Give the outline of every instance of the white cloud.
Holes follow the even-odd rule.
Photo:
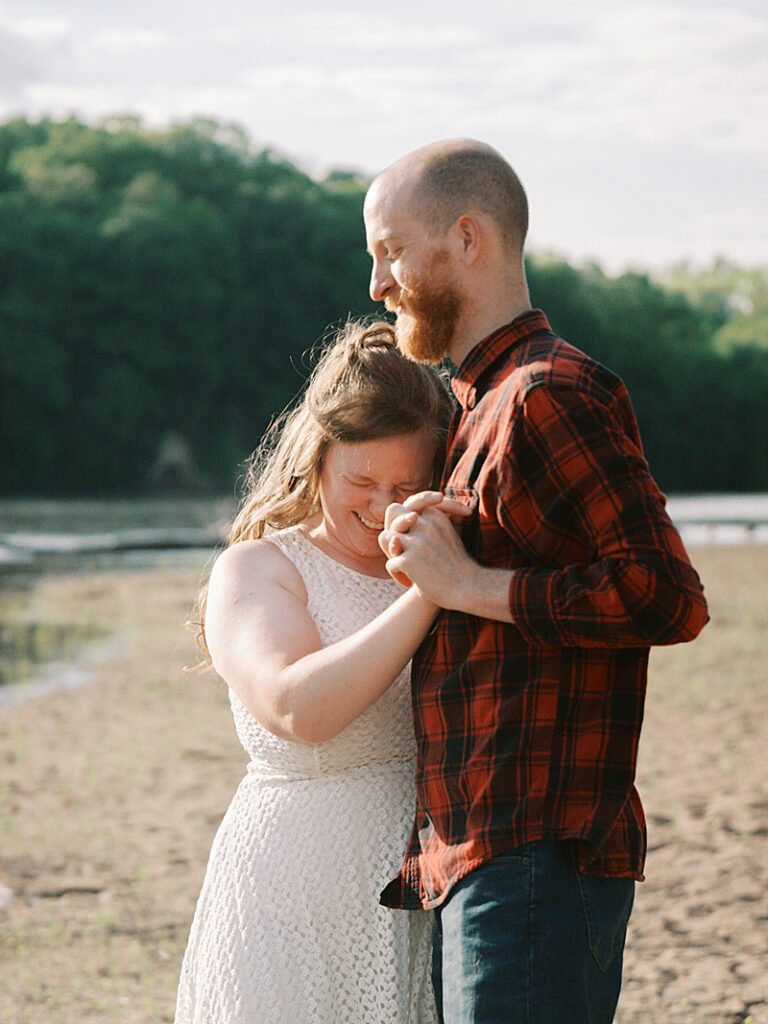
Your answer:
[[[71,32],[71,23],[68,18],[59,16],[52,17],[26,17],[10,23],[9,27],[12,32],[24,38],[35,40],[48,40],[60,38],[67,35]]]
[[[24,86],[38,75],[41,69],[37,56],[32,48],[20,42],[18,37],[0,27],[0,103],[5,111],[9,108],[9,104],[14,103],[23,96]]]
[[[4,116],[17,113],[26,106],[27,89],[33,84],[44,79],[68,53],[70,49],[72,26],[66,17],[31,17],[13,18],[8,15],[5,8],[0,8],[0,113]]]
[[[439,54],[489,42],[491,37],[476,25],[450,20],[446,15],[440,23],[406,21],[391,12],[380,14],[365,11],[308,9],[291,12],[272,10],[263,6],[250,12],[245,20],[221,22],[211,27],[210,36],[219,43],[250,49],[251,55],[264,52],[272,57],[288,54],[331,64],[339,59],[357,55],[362,59],[374,61],[381,66],[396,65],[404,54],[410,61],[416,54],[421,61],[429,54]]]
[[[214,41],[227,45],[234,45],[242,42],[242,33],[237,27],[229,25],[220,25],[213,28],[212,37]]]
[[[124,53],[145,50],[155,50],[160,49],[168,45],[169,39],[168,33],[150,29],[130,29],[107,28],[96,31],[91,37],[90,42],[95,49],[118,53]]]
[[[97,119],[107,114],[129,109],[133,110],[135,106],[121,89],[116,89],[102,84],[95,88],[54,81],[46,82],[41,81],[30,84],[26,90],[28,105],[35,113],[55,117],[75,116],[87,119]]]
[[[766,266],[767,261],[765,240],[768,236],[768,204],[746,204],[737,198],[734,204],[715,209],[704,207],[692,220],[689,230],[689,243],[685,251],[697,255],[702,253],[714,256],[721,252],[738,252],[743,263]]]
[[[552,20],[547,32],[510,34],[508,43],[500,33],[482,31],[447,17],[438,25],[378,13],[311,10],[294,14],[260,11],[242,33],[236,23],[222,23],[212,33],[220,47],[232,52],[219,66],[218,82],[205,66],[206,87],[189,85],[194,69],[179,64],[164,89],[166,107],[178,114],[186,102],[189,113],[220,97],[237,109],[221,108],[224,117],[243,110],[247,120],[289,125],[322,116],[348,122],[353,132],[364,118],[386,132],[406,123],[431,136],[458,119],[469,119],[480,133],[518,131],[554,141],[587,140],[599,145],[635,141],[654,146],[684,143],[700,151],[768,152],[768,133],[755,130],[768,108],[768,16],[723,7],[663,6],[655,2],[630,6],[620,4],[572,17],[566,31]],[[159,29],[103,27],[92,32],[83,51],[120,55],[160,50],[170,44],[170,34]],[[155,80],[133,76],[124,101],[163,106]],[[14,24],[38,39],[67,31],[66,19],[26,18]],[[265,62],[248,68],[256,42]]]
[[[426,24],[393,25],[383,14],[297,14],[291,60],[282,59],[280,48],[263,48],[265,61],[236,75],[226,88],[238,109],[250,110],[249,120],[270,120],[277,115],[285,126],[302,119],[324,117],[347,122],[354,133],[362,121],[375,121],[381,131],[406,122],[430,136],[466,116],[482,131],[518,131],[554,141],[589,140],[598,145],[637,141],[650,145],[687,144],[699,151],[768,152],[768,133],[755,131],[768,107],[768,78],[764,71],[768,48],[768,18],[741,11],[650,5],[612,8],[567,38],[514,39],[495,43],[457,22],[432,29]],[[375,49],[376,59],[365,60],[365,48]],[[339,59],[339,45],[351,54],[348,60]],[[315,45],[304,48],[301,40],[308,35]],[[440,51],[452,46],[450,60]]]
[[[244,0],[220,0],[216,8],[181,19],[178,5],[133,0],[130,12],[85,16],[85,4],[73,0],[67,10],[72,19],[42,16],[56,4],[24,10],[28,0],[17,0],[15,18],[0,0],[0,109],[99,118],[113,111],[134,110],[154,126],[200,114],[243,123],[257,144],[273,146],[319,171],[340,164],[374,171],[414,146],[442,136],[465,134],[488,139],[513,159],[533,190],[542,244],[587,240],[599,256],[635,252],[640,259],[677,245],[677,255],[709,249],[713,238],[733,239],[733,252],[754,250],[766,235],[751,213],[768,174],[768,132],[762,127],[768,107],[768,10],[756,0],[586,0],[566,6],[564,0],[541,0],[523,12],[491,0],[475,0],[471,7],[448,0],[434,24],[405,0],[393,0],[390,8],[324,11],[309,0],[263,0],[256,9]],[[584,213],[573,212],[574,162],[578,162],[577,194]],[[723,220],[716,225],[701,212],[719,210]],[[602,226],[589,219],[595,209],[604,217]],[[180,36],[171,63],[166,50]]]
[[[475,45],[487,39],[487,34],[475,26],[461,23],[449,23],[446,19],[437,24],[425,22],[421,24],[395,17],[391,14],[375,14],[358,11],[323,11],[313,10],[292,16],[286,24],[292,37],[310,41],[317,47],[321,46],[331,50],[368,50],[374,53],[379,64],[386,66],[401,53],[424,52]]]
[[[392,70],[363,64],[353,64],[336,67],[307,63],[271,65],[250,69],[241,75],[241,83],[254,100],[260,101],[279,94],[288,109],[303,109],[314,116],[320,113],[349,118],[352,125],[360,117],[381,117],[400,119],[406,109],[408,119],[415,118],[422,109],[434,110],[436,105],[444,101],[448,94],[446,77],[440,69],[432,66],[415,64],[398,68],[395,75]]]
[[[609,11],[588,31],[561,43],[496,47],[470,56],[474,65],[488,68],[489,94],[492,90],[506,97],[506,102],[488,105],[488,121],[511,117],[529,124],[531,113],[540,117],[543,131],[550,137],[589,139],[596,141],[630,139],[652,144],[687,142],[699,148],[768,152],[768,135],[754,131],[768,108],[768,78],[764,71],[768,54],[768,18],[720,8],[713,10],[648,5]]]

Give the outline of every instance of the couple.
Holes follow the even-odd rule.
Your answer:
[[[533,1024],[608,1024],[619,995],[625,929],[645,855],[645,818],[633,783],[650,645],[690,641],[708,620],[701,586],[648,469],[627,392],[615,375],[554,335],[543,312],[531,308],[522,264],[528,214],[525,194],[511,167],[490,147],[465,139],[426,146],[389,167],[372,184],[364,206],[374,297],[397,315],[396,327],[349,325],[317,366],[300,406],[285,419],[254,465],[248,494],[210,579],[204,629],[213,664],[229,685],[236,726],[251,763],[216,836],[182,968],[176,1024],[396,1024],[529,1022]],[[455,364],[456,413],[433,365],[448,354]]]

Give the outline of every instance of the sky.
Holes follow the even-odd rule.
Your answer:
[[[630,267],[657,269],[686,258],[699,266],[718,256],[746,265],[768,265],[768,4],[763,0],[549,0],[445,0],[439,6],[392,0],[386,5],[359,0],[325,4],[322,0],[217,0],[132,0],[124,5],[95,0],[0,0],[0,118],[76,115],[93,123],[112,113],[138,112],[152,128],[203,115],[244,126],[256,148],[271,147],[316,176],[338,167],[373,174],[412,149],[439,138],[470,135],[495,145],[516,169],[529,194],[532,250],[556,252],[576,262],[595,260],[611,273]]]

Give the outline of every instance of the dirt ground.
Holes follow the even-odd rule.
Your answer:
[[[213,676],[182,671],[196,656],[183,624],[198,582],[195,570],[166,568],[152,571],[45,577],[30,593],[5,602],[0,617],[103,627],[119,623],[118,642],[82,656],[93,676],[91,684],[0,710],[0,1021],[15,1024],[79,1024],[91,1021],[149,1024],[172,1021],[176,978],[212,836],[246,764],[234,735],[224,688]],[[765,771],[768,725],[765,707],[768,619],[768,547],[702,548],[692,553],[707,588],[713,621],[693,645],[654,651],[638,784],[649,816],[650,849],[646,882],[639,887],[630,929],[618,1024],[685,1022],[693,1024],[768,1024],[768,855],[768,775]]]

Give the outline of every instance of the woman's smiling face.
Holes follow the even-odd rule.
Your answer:
[[[318,538],[324,542],[323,546],[343,563],[373,575],[381,575],[386,559],[378,545],[378,534],[383,528],[385,510],[390,503],[402,501],[411,494],[431,487],[436,443],[435,438],[428,428],[372,441],[356,442],[332,442],[325,454],[319,480],[319,491],[322,515]]]

